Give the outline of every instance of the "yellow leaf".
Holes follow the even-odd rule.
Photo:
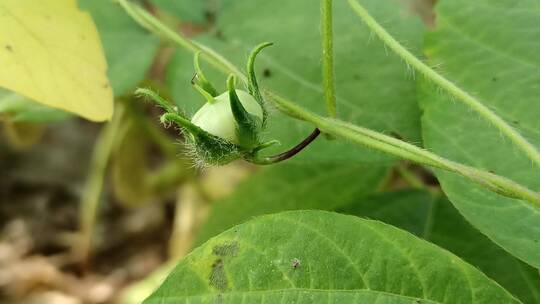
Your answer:
[[[18,93],[48,106],[65,110],[94,121],[110,120],[113,110],[113,94],[106,75],[107,65],[97,30],[90,16],[79,10],[75,0],[0,0],[0,86]]]

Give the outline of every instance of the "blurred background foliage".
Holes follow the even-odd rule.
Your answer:
[[[310,209],[332,210],[380,220],[409,231],[455,253],[483,271],[526,303],[536,303],[540,282],[537,271],[517,260],[492,243],[468,224],[442,194],[434,176],[422,168],[343,142],[321,140],[287,163],[261,169],[239,161],[223,167],[195,170],[190,160],[184,153],[178,130],[162,128],[158,122],[159,110],[131,95],[136,86],[153,87],[191,115],[203,102],[188,83],[193,76],[192,54],[165,43],[141,28],[110,0],[77,0],[81,9],[90,12],[98,28],[109,67],[108,75],[115,95],[115,115],[108,124],[90,123],[61,111],[45,107],[14,93],[0,90],[0,119],[3,129],[0,144],[0,300],[12,303],[138,303],[156,287],[172,266],[195,246],[230,227],[256,216],[285,210]],[[140,3],[168,25],[187,36],[211,46],[240,66],[245,62],[249,49],[264,40],[277,43],[259,58],[258,71],[263,84],[315,111],[323,112],[320,65],[319,8],[309,0],[281,1],[279,6],[272,1],[204,0],[147,0]],[[335,42],[338,102],[342,118],[420,145],[420,111],[416,99],[416,82],[400,59],[383,51],[383,46],[361,27],[343,1],[335,1]],[[433,0],[387,0],[383,6],[378,0],[365,0],[366,6],[413,52],[421,54],[424,34],[433,24]],[[269,134],[283,142],[272,154],[294,144],[310,133],[310,127],[276,113],[272,114]],[[208,76],[222,91],[225,87],[225,76],[205,65]]]

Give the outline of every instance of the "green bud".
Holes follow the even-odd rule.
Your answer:
[[[213,135],[224,139],[237,145],[242,146],[240,136],[239,127],[232,112],[229,92],[226,92],[214,98],[214,102],[204,104],[195,114],[192,118],[191,122],[205,131]],[[245,110],[257,120],[260,121],[259,126],[259,130],[263,117],[263,110],[259,103],[248,93],[242,90],[235,90],[235,91],[238,98]],[[253,148],[248,146],[242,148]]]
[[[227,92],[218,95],[213,85],[208,81],[199,65],[199,52],[195,57],[195,75],[192,80],[193,87],[205,98],[206,102],[195,114],[191,119],[187,118],[168,102],[152,91],[147,89],[138,89],[137,93],[151,98],[167,112],[161,116],[161,122],[166,123],[173,123],[181,127],[184,133],[186,142],[197,165],[201,166],[214,165],[223,165],[236,159],[241,158],[256,164],[272,164],[290,158],[301,150],[317,137],[320,132],[316,129],[312,135],[292,149],[278,155],[269,157],[260,157],[258,152],[278,142],[274,140],[266,142],[261,141],[260,134],[266,125],[267,111],[264,106],[264,101],[258,86],[254,69],[255,58],[261,50],[271,45],[271,43],[263,43],[254,49],[248,61],[247,69],[248,73],[247,84],[248,92],[235,88],[236,80],[234,75],[230,75],[227,81]]]

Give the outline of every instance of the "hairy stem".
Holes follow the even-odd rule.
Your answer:
[[[439,86],[458,100],[462,102],[475,111],[482,117],[496,127],[500,132],[506,136],[530,157],[536,164],[540,166],[540,153],[534,145],[529,142],[518,132],[510,125],[489,108],[483,104],[477,99],[438,73],[416,57],[404,47],[379,24],[357,0],[348,0],[349,4],[355,12],[363,21],[384,43],[407,63],[413,67],[427,78]]]
[[[526,200],[540,206],[540,194],[529,189],[509,179],[472,167],[449,160],[431,152],[411,144],[377,132],[342,121],[330,118],[323,117],[308,111],[281,97],[268,91],[267,94],[274,102],[279,110],[288,115],[314,124],[323,132],[334,136],[343,138],[368,147],[402,158],[407,159],[425,165],[440,169],[457,173],[497,193],[513,198],[517,198]]]
[[[332,10],[333,0],[321,0],[321,23],[322,45],[322,64],[323,86],[325,97],[327,112],[330,117],[336,117],[337,115],[336,99],[335,94],[334,71],[333,37],[333,14]]]
[[[433,153],[408,143],[375,131],[330,118],[321,117],[302,108],[272,92],[266,91],[273,103],[280,111],[289,116],[312,123],[319,128],[321,132],[348,139],[359,144],[405,159],[424,165],[458,173],[476,182],[493,191],[510,197],[524,199],[534,203],[540,207],[540,194],[530,190],[506,178],[443,158]],[[211,49],[197,44],[169,29],[158,20],[136,5],[130,4],[125,0],[118,0],[133,18],[156,34],[163,36],[194,53],[200,51],[205,55],[203,59],[226,73],[232,73],[241,79],[245,81],[246,77],[231,63]],[[418,61],[415,57],[411,55],[414,59]]]
[[[200,52],[204,59],[212,65],[226,74],[232,73],[244,82],[247,82],[247,77],[234,65],[219,54],[207,47],[199,44],[178,34],[173,30],[166,26],[147,11],[138,5],[130,3],[128,0],[116,0],[133,19],[143,27],[151,32],[182,47],[194,53]]]

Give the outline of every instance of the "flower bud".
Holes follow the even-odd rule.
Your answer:
[[[229,92],[226,92],[216,97],[213,102],[204,104],[195,114],[192,118],[191,122],[205,131],[213,135],[224,139],[241,147],[240,135],[238,131],[239,127],[232,112]],[[258,121],[258,128],[260,131],[263,117],[263,111],[260,104],[248,93],[242,90],[235,90],[238,98],[245,110]],[[253,148],[251,147],[242,147],[245,148]]]
[[[254,70],[254,64],[257,54],[272,43],[263,43],[254,49],[248,61],[247,69],[248,73],[247,82],[248,92],[236,88],[236,78],[231,74],[227,80],[227,91],[219,95],[213,86],[206,78],[199,65],[199,54],[195,55],[195,69],[196,73],[192,81],[192,85],[207,101],[195,114],[190,120],[168,102],[152,91],[147,89],[138,89],[137,93],[151,98],[167,112],[161,116],[162,123],[173,123],[181,127],[184,132],[187,145],[190,149],[197,164],[201,166],[212,165],[223,165],[236,159],[241,158],[256,164],[269,164],[278,162],[291,157],[297,153],[317,137],[319,133],[318,129],[309,137],[291,150],[272,157],[260,157],[258,152],[278,142],[274,140],[266,142],[261,141],[260,134],[266,124],[267,114],[262,96],[258,86]]]

